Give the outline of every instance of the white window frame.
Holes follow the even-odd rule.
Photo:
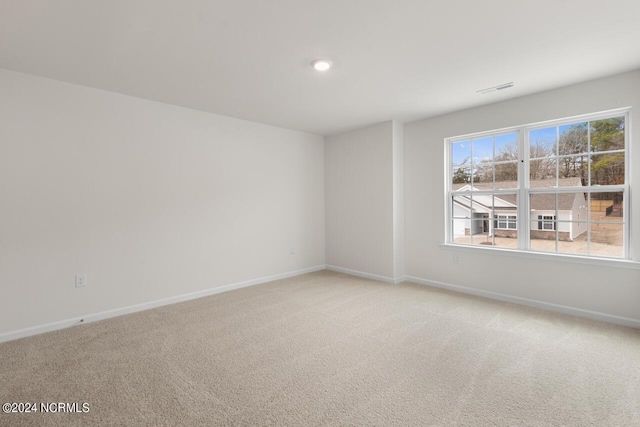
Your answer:
[[[517,223],[518,237],[517,249],[498,248],[498,250],[549,255],[553,256],[613,260],[632,260],[632,253],[630,245],[631,233],[630,187],[631,177],[630,165],[631,151],[631,108],[622,108],[602,112],[569,117],[560,119],[452,137],[445,139],[445,242],[445,246],[458,246],[475,250],[496,250],[496,248],[490,248],[468,244],[453,243],[453,229],[452,174],[452,144],[461,141],[509,133],[518,133],[518,183],[516,191],[518,200]],[[625,179],[623,185],[531,188],[529,184],[530,175],[529,171],[530,165],[529,135],[532,130],[577,123],[583,121],[593,121],[624,116],[625,120]],[[557,239],[556,243],[556,252],[539,252],[531,249],[530,235],[532,220],[529,204],[531,194],[566,193],[588,193],[587,203],[590,203],[590,195],[599,192],[621,192],[623,196],[624,224],[623,235],[623,257],[607,257],[600,255],[576,255],[557,251]],[[514,194],[513,190],[473,191],[473,194],[494,196],[503,193]],[[587,242],[591,241],[591,227],[587,226]],[[584,222],[591,224],[590,213]],[[550,231],[557,231],[557,227]]]

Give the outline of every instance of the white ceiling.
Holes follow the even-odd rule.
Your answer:
[[[326,135],[390,119],[410,121],[634,69],[640,68],[640,0],[543,0],[531,1],[509,0],[315,0],[0,0],[0,67],[272,125]],[[325,74],[316,73],[308,64],[317,57],[328,57],[334,61],[334,68]],[[486,95],[477,94],[476,90],[513,81],[516,87]]]

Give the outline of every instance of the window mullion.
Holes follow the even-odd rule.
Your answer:
[[[518,183],[517,217],[518,239],[518,250],[527,250],[529,246],[529,227],[530,223],[529,214],[530,216],[528,191],[529,185],[529,148],[528,133],[521,129],[519,132],[519,136],[518,140],[519,146]]]

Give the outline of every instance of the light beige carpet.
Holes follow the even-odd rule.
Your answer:
[[[91,405],[88,414],[0,414],[0,425],[86,426],[277,425],[302,426],[342,425],[383,426],[413,425],[640,426],[640,331],[410,284],[393,285],[322,271],[147,311],[0,344],[0,402],[86,402]]]

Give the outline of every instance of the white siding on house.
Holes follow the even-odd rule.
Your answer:
[[[576,195],[572,208],[572,215],[571,217],[572,221],[587,221],[587,203],[583,193],[579,193],[581,194]],[[582,234],[587,232],[587,223],[582,222],[572,222],[571,225],[571,239],[575,239]]]
[[[470,212],[466,209],[454,203],[454,217],[458,217],[453,220],[453,237],[459,237],[465,235],[465,229],[470,227],[469,220],[461,217],[468,217]]]
[[[531,222],[531,230],[540,230],[539,225],[538,227],[539,216],[549,216],[556,217],[556,210],[532,210],[530,218]],[[572,216],[570,211],[559,211],[557,217],[557,221],[571,221]],[[557,226],[559,231],[566,232],[571,232],[570,222],[559,222]]]

